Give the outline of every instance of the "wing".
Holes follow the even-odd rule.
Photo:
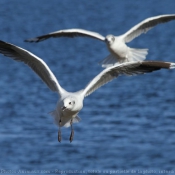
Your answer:
[[[97,89],[109,82],[120,75],[135,75],[147,73],[155,71],[163,68],[166,69],[170,69],[175,68],[175,63],[164,62],[158,61],[145,61],[141,62],[129,62],[121,64],[118,64],[105,69],[92,80],[85,88],[83,92],[83,94],[85,97],[89,95]]]
[[[144,20],[130,29],[130,30],[123,35],[126,43],[129,42],[135,38],[143,33],[145,33],[152,28],[158,24],[168,22],[172,20],[175,20],[175,15],[173,14],[171,15],[162,15],[148,18]]]
[[[28,65],[47,85],[51,90],[57,92],[61,94],[64,91],[59,84],[56,78],[47,65],[43,60],[33,54],[28,51],[14,45],[1,41],[0,42],[0,53],[4,55],[5,56],[12,58],[13,60],[20,61]]]
[[[82,36],[90,37],[103,41],[105,41],[105,37],[104,37],[98,33],[94,32],[81,29],[64,29],[66,30],[61,30],[54,32],[44,35],[38,37],[25,40],[27,42],[38,42],[48,39],[52,37],[72,37],[70,38]]]

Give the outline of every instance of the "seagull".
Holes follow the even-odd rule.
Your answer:
[[[58,127],[58,141],[61,142],[61,127],[71,127],[71,132],[69,140],[72,142],[74,136],[73,123],[79,122],[81,118],[77,115],[83,107],[83,101],[85,97],[86,97],[105,84],[111,81],[120,75],[137,75],[146,73],[154,71],[161,69],[171,69],[175,68],[175,63],[168,62],[154,61],[142,61],[128,62],[120,64],[114,65],[105,69],[90,81],[85,88],[79,91],[75,92],[68,92],[62,88],[58,81],[52,72],[44,61],[35,55],[28,51],[15,45],[2,41],[0,41],[0,53],[17,61],[23,62],[31,68],[43,81],[52,91],[58,93],[59,99],[56,106],[55,110],[51,112],[52,117],[53,115],[54,120]]]
[[[29,42],[39,42],[47,39],[53,37],[72,37],[84,36],[94,38],[99,40],[105,42],[110,53],[107,57],[100,62],[103,68],[104,67],[108,67],[113,65],[117,63],[120,64],[125,62],[136,61],[141,61],[145,60],[146,56],[148,53],[148,49],[144,49],[130,48],[125,44],[129,42],[143,33],[145,33],[152,28],[158,24],[167,22],[175,19],[175,14],[169,14],[167,15],[161,15],[153,17],[148,18],[144,20],[130,29],[130,30],[123,34],[118,36],[113,36],[115,35],[110,34],[105,37],[98,33],[82,29],[68,29],[56,31],[51,33],[34,38],[28,39],[24,41]]]

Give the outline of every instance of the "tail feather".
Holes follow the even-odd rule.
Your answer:
[[[73,118],[73,123],[77,123],[80,122],[81,119],[77,116]],[[65,123],[64,127],[70,127],[71,119],[70,119]]]
[[[112,54],[109,55],[104,59],[100,62],[98,63],[101,65],[103,66],[101,67],[109,67],[114,65],[115,64],[120,64],[126,62],[138,61],[142,61],[146,59],[146,55],[148,54],[148,49],[142,49],[128,48],[128,52],[125,58],[118,58],[116,55]]]
[[[103,67],[108,67],[113,65],[118,62],[118,59],[112,54],[109,55],[101,61],[98,63]]]
[[[60,116],[56,110],[53,111],[52,110],[49,114],[53,117],[54,121],[54,123],[58,126],[63,127],[61,126],[68,127],[69,127],[71,122],[72,117],[64,117],[66,116],[61,117],[61,125],[60,122]],[[76,123],[80,122],[81,118],[80,120],[80,117],[76,116],[74,117],[73,118],[73,123]]]
[[[128,55],[129,56],[127,56],[129,61],[142,61],[146,59],[146,55],[148,54],[148,49],[141,49],[129,48]]]
[[[77,123],[81,121],[81,119],[78,115],[74,118],[73,119],[73,123]]]

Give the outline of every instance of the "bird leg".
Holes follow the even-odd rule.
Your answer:
[[[61,130],[59,126],[58,135],[58,141],[61,142]]]
[[[61,125],[61,118],[60,116],[59,125]]]
[[[60,127],[61,123],[61,117],[59,123],[58,138],[58,141],[61,142],[61,131]]]
[[[72,126],[73,122],[73,119],[71,119],[70,123],[71,127],[71,132],[70,139],[69,139],[71,143],[73,140],[74,135],[73,124]]]

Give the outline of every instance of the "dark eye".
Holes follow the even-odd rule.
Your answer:
[[[71,104],[71,102],[68,103]]]

